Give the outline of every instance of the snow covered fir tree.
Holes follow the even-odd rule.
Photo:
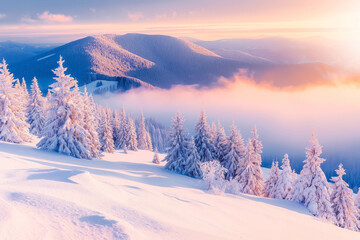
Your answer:
[[[267,197],[271,198],[275,198],[275,196],[278,180],[279,182],[280,170],[278,166],[278,162],[276,161],[272,163],[272,167],[271,167],[268,179],[265,182],[265,187],[264,196]]]
[[[47,116],[44,128],[41,135],[43,137],[37,146],[41,149],[54,151],[74,156],[78,158],[85,158],[90,159],[97,156],[91,149],[90,139],[91,139],[89,131],[84,128],[84,121],[83,102],[80,94],[77,90],[76,92],[77,84],[76,80],[69,75],[65,74],[66,69],[63,65],[64,61],[60,55],[59,66],[53,71],[56,77],[54,78],[56,82],[50,85],[51,91],[51,96],[49,102],[50,106]]]
[[[211,130],[207,122],[207,118],[203,109],[201,112],[200,118],[197,124],[196,123],[195,132],[196,132],[194,140],[195,140],[195,145],[197,149],[198,153],[200,157],[200,161],[203,162],[215,160],[214,158],[215,152],[215,147],[212,141],[213,135],[211,134]]]
[[[149,144],[148,133],[145,126],[145,119],[143,113],[141,113],[141,116],[138,131],[138,135],[137,133],[138,139],[138,149],[143,150],[148,150],[149,148]]]
[[[320,165],[326,160],[320,157],[322,151],[322,147],[319,143],[317,137],[313,131],[310,141],[310,145],[306,149],[306,160],[304,160],[304,165],[299,177],[296,180],[293,187],[289,193],[287,199],[302,203],[307,207],[312,214],[318,217],[326,219],[330,221],[334,221],[334,216],[333,211],[331,206],[330,195],[330,187],[325,175],[320,166]]]
[[[111,112],[109,108],[105,108],[103,109],[102,110],[102,116],[99,128],[99,137],[101,145],[101,151],[105,152],[112,153],[114,152],[114,148],[113,129],[111,123]]]
[[[184,173],[185,169],[184,168],[186,160],[188,156],[189,137],[187,133],[183,128],[184,120],[178,111],[176,115],[173,119],[173,122],[170,134],[169,135],[169,148],[168,153],[164,160],[167,162],[165,166],[166,169],[180,173]]]
[[[240,133],[237,129],[234,122],[231,127],[231,131],[230,135],[225,143],[225,139],[221,140],[224,136],[223,134],[223,130],[219,129],[219,136],[215,140],[220,142],[216,145],[221,149],[223,149],[224,153],[220,153],[223,151],[218,151],[217,155],[223,156],[221,163],[227,170],[226,179],[229,180],[235,177],[241,170],[241,165],[246,151],[242,137]],[[226,144],[224,146],[221,144]]]
[[[29,102],[27,108],[27,122],[29,123],[30,127],[30,133],[37,136],[40,136],[44,125],[45,125],[46,115],[46,101],[44,97],[43,97],[38,85],[38,81],[35,77],[32,81],[30,97],[29,98]]]
[[[355,231],[360,231],[360,212],[355,205],[353,197],[353,192],[348,188],[348,184],[343,180],[343,175],[345,175],[345,171],[341,163],[336,171],[338,176],[331,179],[334,183],[334,187],[331,196],[331,201],[335,216],[335,223],[340,227],[349,229]]]
[[[214,156],[221,164],[224,160],[224,157],[227,152],[228,142],[225,132],[225,131],[220,122],[221,121],[219,121],[216,127],[216,131],[214,139],[214,143],[215,151]]]
[[[14,86],[14,83],[19,81],[14,79],[12,74],[9,72],[8,67],[4,59],[0,65],[0,140],[9,142],[18,143],[27,142],[31,140],[31,137],[29,133],[29,126],[26,120],[26,101],[22,101],[26,98],[23,97],[24,91],[23,87],[18,87]]]
[[[274,198],[281,199],[286,199],[287,196],[293,185],[293,173],[291,169],[290,162],[288,154],[285,154],[283,159],[282,161],[281,170],[275,186]]]

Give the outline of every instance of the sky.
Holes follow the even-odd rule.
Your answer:
[[[65,42],[81,37],[94,34],[139,32],[153,34],[160,34],[209,40],[224,38],[238,38],[248,37],[252,38],[268,36],[304,37],[323,36],[336,37],[357,34],[360,23],[358,13],[360,9],[360,2],[356,0],[254,0],[162,0],[66,0],[59,1],[46,0],[1,0],[0,15],[0,40],[13,40],[53,42]]]

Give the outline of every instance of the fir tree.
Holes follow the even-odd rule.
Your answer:
[[[218,122],[216,134],[216,136],[214,140],[214,144],[215,150],[214,157],[220,161],[221,164],[224,160],[224,157],[226,153],[226,148],[228,143],[224,128],[221,126],[220,122]]]
[[[27,121],[30,125],[30,131],[33,135],[40,136],[43,128],[45,124],[46,116],[46,104],[45,99],[42,95],[40,89],[39,89],[37,80],[34,76],[33,82],[32,80],[30,99],[29,100],[29,104],[27,108]]]
[[[260,173],[258,177],[259,182],[263,182],[261,167],[262,160],[261,157],[262,149],[263,147],[261,141],[258,139],[259,137],[256,126],[255,125],[252,131],[252,137],[251,141],[253,146],[254,152],[254,158],[255,162],[254,163],[257,167],[258,170],[260,170],[261,174]]]
[[[50,103],[51,95],[51,91],[49,87],[47,94],[45,98],[46,102],[45,100],[46,104],[46,109],[49,109],[51,107]]]
[[[129,150],[133,151],[137,151],[138,149],[137,137],[135,124],[132,118],[129,117],[128,119],[129,125],[129,141],[127,147]]]
[[[200,157],[200,161],[203,162],[209,161],[213,161],[214,159],[215,148],[212,142],[212,137],[210,128],[206,121],[206,116],[204,110],[201,113],[201,114],[200,118],[195,128],[196,133],[195,138],[195,144],[197,148],[198,153]]]
[[[166,169],[180,173],[184,173],[184,168],[188,155],[188,146],[189,138],[183,127],[184,120],[178,111],[176,115],[173,119],[173,122],[170,134],[169,135],[169,144],[170,148],[167,155],[164,160],[167,162],[165,166]]]
[[[22,87],[22,93],[24,94],[22,94],[24,101],[24,105],[27,106],[28,106],[29,102],[29,91],[28,93],[26,82],[24,78],[22,78],[21,89]]]
[[[320,145],[314,132],[313,132],[311,137],[310,144],[306,149],[306,155],[307,159],[303,161],[305,163],[299,177],[296,180],[293,187],[286,198],[297,202],[304,203],[305,205],[313,215],[330,220],[333,220],[333,211],[331,207],[329,187],[326,177],[320,166],[326,159],[320,158],[322,151],[322,146]]]
[[[239,186],[239,190],[244,193],[260,196],[262,195],[264,189],[264,185],[262,173],[259,162],[259,158],[257,154],[254,149],[254,139],[249,139],[247,146],[247,151],[241,166],[241,171],[236,177],[237,182],[238,180]]]
[[[128,145],[130,137],[129,134],[129,128],[128,123],[126,117],[124,106],[122,106],[121,112],[119,118],[119,136],[117,141],[115,141],[115,144],[117,148],[123,148],[127,145]]]
[[[355,201],[353,202],[355,202],[355,206],[356,206],[360,214],[360,188],[359,188],[357,193],[355,197]],[[360,221],[360,216],[359,219]]]
[[[289,158],[288,159],[288,154],[285,154],[283,159],[282,162],[281,170],[278,181],[277,182],[275,191],[274,198],[279,199],[285,199],[287,195],[291,189],[294,181]]]
[[[331,197],[332,207],[335,215],[336,223],[340,227],[349,229],[355,231],[360,231],[360,221],[358,220],[360,216],[359,210],[355,207],[353,196],[353,191],[348,188],[348,184],[341,178],[345,175],[345,171],[343,168],[341,163],[336,171],[338,177],[332,177],[330,181],[333,181],[335,186],[332,192]]]
[[[9,142],[18,143],[27,142],[31,140],[31,137],[29,133],[29,126],[26,122],[24,101],[21,101],[22,97],[22,89],[20,88],[13,87],[13,83],[16,82],[11,74],[8,69],[4,59],[0,66],[0,140]]]
[[[187,151],[188,151],[187,157],[184,163],[183,169],[183,174],[192,177],[197,178],[201,178],[202,176],[202,171],[201,171],[199,163],[200,163],[200,157],[197,151],[194,141],[193,137],[191,137],[189,142],[188,143]]]
[[[51,97],[49,103],[51,106],[49,110],[45,125],[41,135],[43,137],[37,146],[41,149],[54,151],[64,153],[79,158],[85,158],[89,159],[94,157],[91,152],[88,133],[84,127],[84,121],[83,102],[79,93],[76,80],[69,75],[65,75],[66,68],[62,67],[64,62],[61,56],[58,62],[59,66],[53,71],[56,76],[55,78],[56,82],[51,85]]]
[[[149,132],[146,132],[146,144],[147,148],[146,149],[150,151],[151,151],[153,150],[151,137]]]
[[[152,162],[155,164],[160,164],[159,155],[158,157],[157,149],[155,149],[153,160]]]
[[[123,147],[118,146],[117,143],[119,143],[121,136],[122,138],[120,131],[121,120],[120,119],[120,115],[118,111],[114,111],[113,116],[112,114],[113,119],[112,117],[113,136],[113,139],[115,148],[119,149]]]
[[[106,110],[103,110],[103,116],[102,121],[100,125],[100,132],[99,137],[101,145],[101,151],[111,153],[115,152],[114,151],[113,131],[113,129],[111,125],[111,112],[109,108],[106,108]]]
[[[280,171],[279,167],[278,166],[278,162],[276,161],[272,163],[272,167],[271,167],[268,179],[265,182],[265,187],[264,196],[267,197],[271,198],[275,198],[275,196],[276,186],[279,179]]]
[[[244,143],[240,133],[237,129],[234,123],[233,123],[231,127],[231,132],[229,137],[228,138],[227,144],[225,148],[225,154],[223,158],[222,165],[228,170],[226,176],[226,180],[229,180],[235,177],[236,174],[240,172],[241,163],[243,158],[244,158],[246,150],[244,146]]]
[[[145,126],[145,119],[143,113],[141,113],[140,124],[139,122],[138,137],[138,148],[141,150],[148,150],[147,136],[147,132]]]
[[[213,142],[214,145],[215,143],[214,144],[215,140],[215,139],[217,135],[217,127],[214,121],[213,123],[212,121],[210,131],[211,135],[211,139]]]
[[[84,127],[85,129],[88,133],[88,141],[90,145],[90,150],[92,157],[99,157],[100,151],[100,142],[99,137],[97,131],[97,126],[96,121],[94,115],[93,103],[91,99],[91,94],[89,97],[87,90],[86,85],[84,88],[83,100],[84,112]]]

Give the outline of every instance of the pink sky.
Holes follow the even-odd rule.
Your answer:
[[[271,1],[265,0],[231,0],[217,1],[213,0],[183,1],[169,1],[157,0],[150,3],[146,1],[137,1],[133,3],[112,0],[100,1],[91,0],[85,5],[75,1],[65,0],[63,6],[55,3],[41,4],[36,0],[28,7],[24,4],[11,7],[14,3],[9,0],[4,0],[6,8],[0,10],[0,38],[29,37],[51,37],[53,41],[65,39],[73,40],[80,36],[85,36],[95,34],[113,33],[120,34],[131,32],[136,32],[154,34],[161,34],[210,40],[223,38],[258,37],[271,36],[304,37],[320,36],[354,38],[354,32],[359,31],[359,19],[360,2],[355,0],[291,0],[275,0]]]

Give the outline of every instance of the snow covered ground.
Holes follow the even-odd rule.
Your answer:
[[[86,83],[86,87],[89,94],[94,94],[92,93],[97,92],[99,93],[109,91],[113,88],[114,89],[116,89],[118,82],[116,81],[101,80],[97,80],[87,84]],[[84,91],[84,87],[85,85],[78,87],[82,93]],[[97,85],[100,84],[100,86]]]
[[[162,166],[151,164],[153,153],[147,151],[131,152],[127,155],[119,151],[114,154],[105,154],[102,160],[81,160],[55,153],[39,150],[34,147],[35,143],[20,145],[0,142],[0,239],[155,239],[207,239],[247,239],[251,240],[262,239],[345,239],[360,239],[360,234],[325,223],[310,215],[305,207],[292,202],[255,197],[254,196],[212,195],[205,192],[201,181],[180,175],[167,172]]]

